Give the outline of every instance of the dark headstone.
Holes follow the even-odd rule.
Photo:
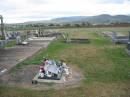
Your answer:
[[[130,50],[130,30],[129,32],[129,41],[127,45],[127,49]]]
[[[90,43],[90,40],[89,39],[85,39],[75,38],[71,38],[69,43],[77,43],[81,44]]]
[[[128,50],[130,50],[130,42],[128,42],[127,47]]]
[[[130,30],[129,32],[129,43],[130,41]]]

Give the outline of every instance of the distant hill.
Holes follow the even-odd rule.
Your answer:
[[[75,23],[88,22],[94,24],[102,24],[117,23],[130,23],[130,16],[126,15],[117,15],[113,16],[106,14],[100,14],[102,15],[92,16],[78,16],[64,17],[56,18],[49,20],[34,21],[25,22],[24,24],[28,24],[41,23]]]
[[[117,22],[124,23],[130,23],[130,16],[124,15],[117,15],[113,16],[106,14],[101,14],[103,15],[93,16],[80,16],[66,17],[56,18],[51,20],[51,21],[56,22],[88,22],[96,24],[109,23],[113,23]]]
[[[82,21],[82,20],[87,18],[87,16],[73,16],[69,17],[65,17],[55,18],[50,21],[61,23],[59,22],[75,22]]]

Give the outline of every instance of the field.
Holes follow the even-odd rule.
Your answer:
[[[16,74],[17,71],[28,66],[40,64],[42,61],[43,57],[46,57],[56,59],[64,59],[69,65],[74,66],[78,68],[83,72],[84,78],[80,84],[79,86],[73,87],[57,89],[53,89],[53,88],[45,90],[44,89],[40,90],[39,90],[24,88],[17,87],[5,85],[0,84],[0,97],[130,97],[130,59],[129,57],[124,50],[126,46],[127,45],[116,45],[112,43],[110,39],[101,36],[96,33],[98,33],[104,31],[116,31],[120,33],[127,34],[130,28],[126,27],[119,28],[115,27],[116,28],[80,28],[58,29],[51,29],[60,32],[67,32],[70,34],[71,38],[86,38],[90,39],[90,43],[84,44],[69,44],[65,43],[60,39],[53,41],[46,50],[42,50],[34,56],[23,62],[19,64],[10,71],[10,73]],[[51,83],[47,85],[51,86]]]

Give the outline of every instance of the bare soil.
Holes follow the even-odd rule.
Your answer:
[[[39,70],[39,66],[35,65],[29,65],[27,66],[26,66],[23,68],[19,70],[14,73],[7,73],[3,75],[0,79],[0,82],[3,84],[20,87],[27,88],[35,89],[39,90],[54,89],[60,89],[65,88],[76,87],[80,85],[82,81],[83,77],[84,78],[83,74],[80,70],[79,68],[72,66],[70,67],[72,72],[71,76],[63,83],[58,84],[54,83],[41,83],[35,84],[35,85],[31,83],[33,78],[38,71]]]

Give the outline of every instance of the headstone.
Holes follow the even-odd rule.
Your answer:
[[[130,41],[130,30],[129,32],[129,43]]]
[[[19,32],[17,32],[16,35],[16,42],[17,44],[21,44],[22,42],[21,37]]]
[[[115,38],[117,37],[117,33],[116,32],[112,32],[112,37]]]
[[[0,47],[3,47],[4,45],[3,40],[0,40]]]
[[[129,32],[129,41],[127,45],[127,49],[130,50],[130,30]]]

